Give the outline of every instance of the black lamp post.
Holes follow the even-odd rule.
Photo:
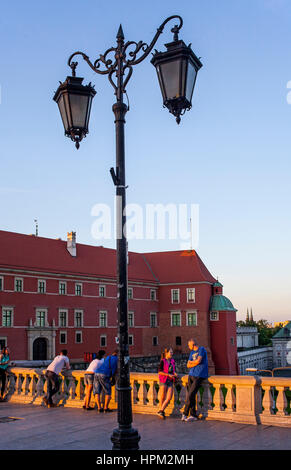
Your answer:
[[[171,20],[178,19],[180,23],[171,30],[174,34],[174,41],[166,45],[167,51],[163,53],[156,53],[151,61],[157,69],[164,104],[175,117],[179,124],[181,114],[191,107],[191,101],[197,73],[202,64],[190,48],[178,39],[178,33],[184,23],[180,16],[175,15],[168,18],[161,24],[149,46],[142,41],[136,42],[132,41],[124,42],[124,35],[121,25],[118,31],[117,38],[117,46],[109,49],[93,63],[85,53],[78,51],[72,54],[67,63],[72,69],[72,77],[67,77],[66,81],[60,85],[54,96],[60,111],[66,135],[76,142],[76,147],[79,148],[79,143],[88,132],[88,125],[92,100],[96,93],[91,84],[85,86],[81,84],[84,79],[75,77],[75,70],[78,63],[72,62],[73,56],[80,55],[97,74],[107,75],[116,96],[116,102],[112,107],[115,117],[116,149],[116,169],[110,169],[113,182],[116,187],[116,194],[121,202],[118,206],[116,226],[121,230],[117,237],[117,288],[119,352],[117,389],[118,395],[118,428],[114,430],[111,439],[113,443],[113,450],[138,450],[140,437],[137,431],[132,428],[132,415],[131,392],[129,370],[128,313],[127,240],[124,231],[126,221],[125,212],[126,201],[125,160],[125,148],[124,131],[125,117],[128,107],[123,101],[123,96],[132,73],[133,66],[139,64],[149,55],[167,23]],[[113,54],[112,59],[108,58],[109,54]]]

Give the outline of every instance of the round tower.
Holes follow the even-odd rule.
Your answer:
[[[239,371],[237,355],[236,324],[236,310],[230,300],[223,295],[223,285],[217,281],[212,285],[212,296],[210,300],[210,326],[211,346],[212,354],[215,365],[215,373],[218,375],[238,375]]]

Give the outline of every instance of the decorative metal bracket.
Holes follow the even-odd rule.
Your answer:
[[[174,15],[167,18],[159,27],[154,37],[149,45],[142,41],[137,42],[133,41],[124,42],[124,36],[121,24],[117,36],[117,47],[112,47],[106,50],[104,54],[100,54],[99,58],[92,63],[87,55],[79,50],[75,52],[68,58],[68,65],[72,70],[72,76],[75,76],[78,62],[73,62],[72,59],[79,54],[94,72],[103,75],[108,75],[109,82],[113,86],[116,96],[118,92],[118,84],[114,83],[113,76],[116,72],[116,77],[121,76],[125,79],[123,79],[122,93],[126,93],[126,87],[132,75],[133,70],[132,67],[140,63],[149,55],[156,43],[159,37],[163,32],[164,28],[168,22],[174,19],[179,19],[179,25],[175,25],[171,30],[174,35],[174,41],[178,41],[178,34],[183,25],[183,19],[178,15]],[[142,51],[143,53],[139,58],[138,55]],[[109,58],[112,53],[113,57]],[[132,50],[129,49],[133,46]]]

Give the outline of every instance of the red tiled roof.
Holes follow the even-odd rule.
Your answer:
[[[72,257],[67,250],[67,241],[58,240],[21,234],[12,232],[0,231],[0,266],[10,268],[25,269],[43,271],[50,273],[60,273],[90,275],[105,278],[116,278],[116,250],[97,246],[86,245],[77,243],[77,257]],[[209,272],[195,251],[173,251],[141,254],[129,251],[128,277],[132,280],[167,283],[165,282],[184,282],[207,281],[212,283],[216,281]]]
[[[11,232],[0,231],[0,266],[22,269],[38,270],[56,273],[66,273],[97,276],[107,278],[116,278],[116,250],[97,246],[86,245],[77,243],[77,256],[73,258],[67,250],[67,242],[62,240],[57,240],[46,238],[20,234]],[[137,253],[129,253],[128,277],[131,279],[157,282],[141,255]]]
[[[158,276],[160,283],[174,283],[191,282],[206,281],[212,283],[216,282],[216,280],[210,273],[198,255],[196,251],[192,250],[187,251],[176,251],[166,252],[146,253],[145,256],[153,271]]]

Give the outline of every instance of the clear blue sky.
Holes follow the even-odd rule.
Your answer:
[[[131,109],[126,118],[126,149],[128,201],[143,206],[148,203],[200,204],[200,232],[198,252],[209,269],[224,285],[224,291],[238,309],[238,319],[244,319],[247,307],[252,307],[256,319],[282,320],[291,319],[290,244],[291,237],[290,202],[291,105],[287,103],[287,84],[291,79],[291,4],[289,0],[196,0],[132,2],[104,1],[16,1],[2,5],[0,24],[0,79],[1,91],[0,122],[1,136],[0,147],[1,169],[0,198],[1,229],[24,233],[34,233],[34,219],[38,218],[40,236],[65,238],[67,231],[76,230],[78,243],[99,244],[91,235],[92,218],[91,210],[95,203],[113,204],[114,190],[108,169],[115,164],[114,122],[111,107],[115,98],[106,77],[97,75],[84,63],[79,63],[78,74],[93,82],[97,91],[92,110],[89,134],[77,152],[71,141],[64,137],[58,109],[51,97],[61,81],[70,73],[65,61],[73,51],[82,50],[93,59],[115,44],[115,36],[121,22],[127,40],[150,42],[157,28],[168,15],[179,14],[185,19],[181,37],[202,59],[204,66],[199,73],[193,103],[193,109],[183,117],[180,126],[162,105],[155,70],[148,59],[135,68],[128,90]],[[157,241],[132,240],[129,249],[137,251],[179,250],[180,240]],[[173,37],[167,28],[157,44],[159,50]],[[101,243],[114,248],[114,240]]]

